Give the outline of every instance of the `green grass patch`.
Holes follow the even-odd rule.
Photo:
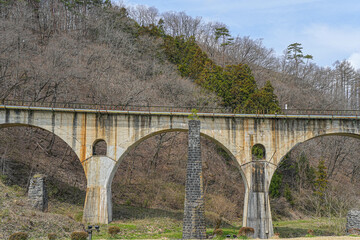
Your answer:
[[[345,229],[346,219],[344,218],[315,218],[311,219],[294,220],[284,221],[274,221],[273,226],[274,224],[274,233],[280,233],[280,238],[308,237],[317,236],[337,236],[346,235]],[[308,231],[312,229],[313,234],[309,236]]]

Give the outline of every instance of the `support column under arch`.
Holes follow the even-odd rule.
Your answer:
[[[183,239],[206,239],[206,233],[204,201],[203,189],[202,174],[202,165],[200,143],[200,121],[196,120],[190,120],[189,123],[188,148],[187,177],[186,175],[185,194],[184,212],[183,231]]]
[[[112,221],[112,206],[111,187],[112,173],[116,163],[114,160],[105,156],[92,156],[91,158],[87,159],[84,165],[86,175],[87,179],[87,186],[85,203],[83,215],[83,222],[92,224],[96,223],[107,224]]]
[[[243,220],[243,226],[250,227],[254,229],[254,238],[258,238],[265,239],[272,237],[274,233],[273,228],[269,196],[269,188],[271,180],[272,175],[276,168],[276,167],[269,163],[265,161],[253,161],[241,167],[242,168],[246,177],[247,185],[245,193],[244,209]]]

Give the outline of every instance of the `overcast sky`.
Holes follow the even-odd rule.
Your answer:
[[[226,24],[233,36],[249,36],[254,39],[262,38],[265,46],[274,49],[279,56],[289,44],[297,42],[302,44],[304,54],[309,54],[313,55],[315,63],[321,66],[332,66],[335,61],[347,59],[352,63],[355,68],[360,69],[360,0],[232,0],[168,0],[164,1],[158,0],[122,0],[127,5],[134,5],[138,4],[156,7],[160,12],[173,11],[184,11],[193,17],[200,16],[206,21],[218,21]]]

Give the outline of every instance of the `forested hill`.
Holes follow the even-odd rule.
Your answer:
[[[0,99],[19,99],[31,101],[58,102],[75,102],[96,103],[120,105],[166,105],[181,104],[187,106],[205,105],[216,106],[218,100],[215,95],[204,91],[187,79],[180,77],[174,65],[168,62],[161,50],[161,40],[147,34],[139,34],[139,25],[127,16],[125,9],[109,6],[105,3],[88,1],[85,6],[79,2],[63,1],[6,1],[1,4],[1,79]]]
[[[37,1],[21,2],[5,2],[2,7],[4,30],[3,61],[2,78],[4,85],[0,94],[2,99],[18,99],[31,101],[103,103],[121,105],[153,105],[166,104],[197,107],[221,105],[235,112],[281,112],[271,83],[267,82],[263,88],[259,89],[249,67],[245,64],[228,65],[223,67],[216,65],[198,45],[194,37],[187,38],[183,36],[173,37],[165,34],[161,21],[158,25],[141,25],[131,18],[125,8],[113,7],[109,2],[77,2]]]
[[[205,22],[199,17],[193,18],[182,12],[168,12],[160,14],[156,8],[143,6],[129,7],[122,5],[113,5],[108,1],[40,1],[36,0],[22,1],[1,1],[1,68],[0,77],[3,87],[0,91],[0,98],[23,99],[34,101],[59,101],[118,104],[165,105],[173,103],[200,107],[205,105],[214,106],[219,104],[237,112],[269,109],[270,113],[278,111],[286,105],[290,108],[313,108],[317,109],[360,108],[359,70],[354,70],[346,60],[334,62],[334,69],[320,67],[310,61],[313,56],[304,53],[300,43],[289,44],[283,56],[277,57],[271,48],[264,47],[261,41],[239,36],[233,37],[226,25],[216,22]]]
[[[311,57],[299,43],[290,44],[283,56],[276,56],[272,49],[263,46],[261,40],[254,40],[245,36],[231,36],[229,29],[223,24],[203,21],[200,17],[194,18],[182,12],[159,13],[157,9],[143,6],[129,7],[124,5],[116,6],[107,1],[43,0],[0,0],[0,99],[14,99],[39,102],[83,102],[93,104],[134,105],[163,105],[188,106],[199,109],[203,107],[222,107],[234,112],[280,112],[286,104],[289,108],[334,109],[360,109],[360,71],[353,69],[347,61],[337,61],[332,68],[318,66],[311,62]],[[343,215],[350,207],[359,206],[360,186],[360,142],[356,139],[328,136],[311,140],[298,146],[287,155],[275,176],[271,192],[274,216],[292,218],[317,215],[334,216]],[[186,135],[182,133],[162,133],[141,143],[125,157],[114,178],[112,189],[114,203],[145,207],[178,210],[183,208],[184,187],[186,166]],[[83,192],[87,183],[80,162],[68,146],[54,135],[39,129],[15,127],[0,129],[0,169],[8,184],[16,184],[26,188],[32,175],[36,172],[44,173],[49,177],[51,197],[74,203],[74,188]],[[204,165],[204,186],[207,212],[211,212],[213,219],[238,219],[242,215],[244,187],[240,173],[224,150],[208,140],[202,138],[202,157]],[[320,199],[317,194],[319,179],[317,174],[325,168],[327,172],[326,187]],[[77,194],[76,203],[84,199],[81,194]]]

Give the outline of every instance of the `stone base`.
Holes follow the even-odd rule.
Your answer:
[[[353,209],[348,212],[347,219],[346,230],[348,234],[351,234],[360,235],[360,210],[357,210]]]
[[[30,184],[28,193],[28,197],[30,201],[32,206],[36,209],[42,211],[46,211],[48,206],[48,202],[47,193],[46,187],[45,176],[40,174],[37,174],[33,176],[34,177],[30,180]]]

